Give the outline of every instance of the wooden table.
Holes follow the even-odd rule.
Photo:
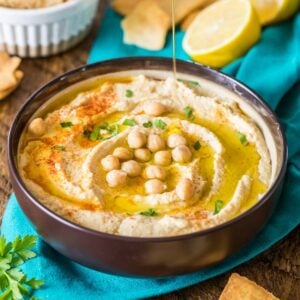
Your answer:
[[[269,290],[281,299],[300,300],[300,228],[296,229],[283,240],[261,255],[225,274],[183,290],[177,291],[165,296],[160,297],[157,299],[202,299],[204,300],[217,299],[225,285],[232,271],[248,277]],[[43,84],[60,74],[83,64],[87,61],[89,50],[97,29],[97,24],[101,17],[101,10],[91,33],[86,40],[75,48],[63,54],[51,58],[31,59],[24,59],[22,63],[21,68],[26,75],[20,87],[9,97],[0,103],[0,215],[2,216],[8,196],[12,192],[8,174],[6,152],[6,144],[7,134],[11,123],[16,113],[27,97]]]

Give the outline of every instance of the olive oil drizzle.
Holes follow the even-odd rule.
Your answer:
[[[175,81],[177,77],[177,73],[176,56],[176,47],[175,30],[175,0],[171,0],[171,8],[172,14],[171,12],[172,18],[172,49],[173,67],[173,73],[174,79]]]

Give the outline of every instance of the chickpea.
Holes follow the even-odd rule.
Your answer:
[[[46,133],[47,128],[45,122],[42,118],[35,118],[34,121],[33,119],[29,125],[28,129],[30,133],[36,136],[41,136]]]
[[[120,163],[118,158],[112,155],[107,155],[109,156],[104,157],[101,161],[102,166],[105,171],[109,171],[119,169],[120,167]]]
[[[148,149],[144,148],[140,148],[142,149],[136,149],[134,152],[135,157],[140,161],[145,162],[149,161],[151,158],[151,153]]]
[[[139,176],[141,174],[142,170],[141,165],[140,167],[139,163],[134,160],[129,160],[131,161],[127,161],[123,163],[122,164],[121,169],[125,172],[126,172],[128,176],[133,177]]]
[[[143,147],[146,143],[147,142],[147,138],[145,134],[141,132],[137,131],[133,131],[131,132],[130,132],[127,138],[127,140],[129,147],[135,149]]]
[[[162,104],[158,102],[149,102],[144,104],[144,110],[145,114],[149,115],[150,116],[159,116],[166,112],[166,107]]]
[[[167,150],[163,150],[155,153],[154,158],[154,162],[159,165],[167,166],[167,165],[171,164],[172,160],[171,152]]]
[[[173,133],[175,134],[172,134],[168,137],[167,142],[168,147],[173,148],[174,148],[180,145],[186,145],[187,143],[187,142],[186,138],[179,134]]]
[[[185,178],[181,180],[180,181],[177,185],[175,190],[178,197],[182,200],[188,200],[192,198],[194,193],[194,187],[193,183],[190,179],[186,178]]]
[[[190,161],[192,157],[192,153],[190,149],[185,145],[182,145],[178,146],[172,150],[172,157],[174,161],[181,163],[186,163]]]
[[[160,166],[149,165],[145,170],[145,174],[146,178],[151,179],[159,179],[164,180],[166,177],[166,172],[164,168]]]
[[[152,180],[148,180],[145,184],[145,189],[147,194],[159,194],[163,192],[167,189],[167,185],[160,180],[156,179],[150,179]]]
[[[106,176],[106,180],[109,186],[111,187],[115,187],[124,185],[126,182],[127,177],[127,173],[121,170],[113,170],[109,172],[108,172]]]
[[[150,134],[148,138],[147,146],[150,151],[153,152],[154,152],[165,149],[166,146],[165,141],[162,137],[156,134]]]
[[[117,157],[120,160],[127,160],[131,159],[133,155],[132,156],[132,152],[128,149],[124,147],[117,147],[113,152],[113,156]]]

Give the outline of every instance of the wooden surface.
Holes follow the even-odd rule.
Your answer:
[[[248,277],[269,290],[275,295],[281,299],[300,300],[300,228],[298,228],[283,240],[264,253],[247,263],[242,265],[223,275],[188,288],[157,298],[158,299],[199,299],[208,300],[217,299],[226,283],[232,271],[237,272]],[[100,13],[91,33],[87,39],[75,48],[63,54],[54,57],[43,59],[24,59],[22,63],[21,68],[26,75],[20,87],[9,97],[0,103],[0,215],[2,216],[8,196],[11,192],[11,187],[7,168],[6,149],[6,140],[8,131],[11,123],[16,113],[27,97],[43,84],[62,73],[85,63],[87,59],[89,50],[97,28],[97,24],[101,17]]]

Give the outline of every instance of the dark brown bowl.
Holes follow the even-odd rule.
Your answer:
[[[81,67],[66,73],[50,82],[33,94],[20,110],[13,123],[8,137],[8,159],[12,185],[20,205],[35,228],[45,241],[60,253],[86,266],[109,273],[131,276],[167,276],[192,272],[219,262],[230,256],[251,240],[260,231],[271,215],[280,196],[287,163],[287,146],[282,128],[274,114],[261,98],[247,87],[234,79],[220,72],[201,65],[182,61],[178,61],[177,66],[178,72],[204,78],[216,83],[240,95],[262,116],[269,127],[274,138],[278,154],[279,167],[276,179],[264,197],[253,207],[232,220],[212,228],[190,234],[170,237],[150,238],[143,238],[119,236],[95,231],[73,223],[59,216],[40,203],[28,190],[19,175],[17,163],[17,154],[20,137],[29,119],[42,104],[57,93],[78,82],[98,75],[131,70],[161,70],[170,71],[172,67],[172,60],[165,58],[140,57],[136,58],[115,59]]]

